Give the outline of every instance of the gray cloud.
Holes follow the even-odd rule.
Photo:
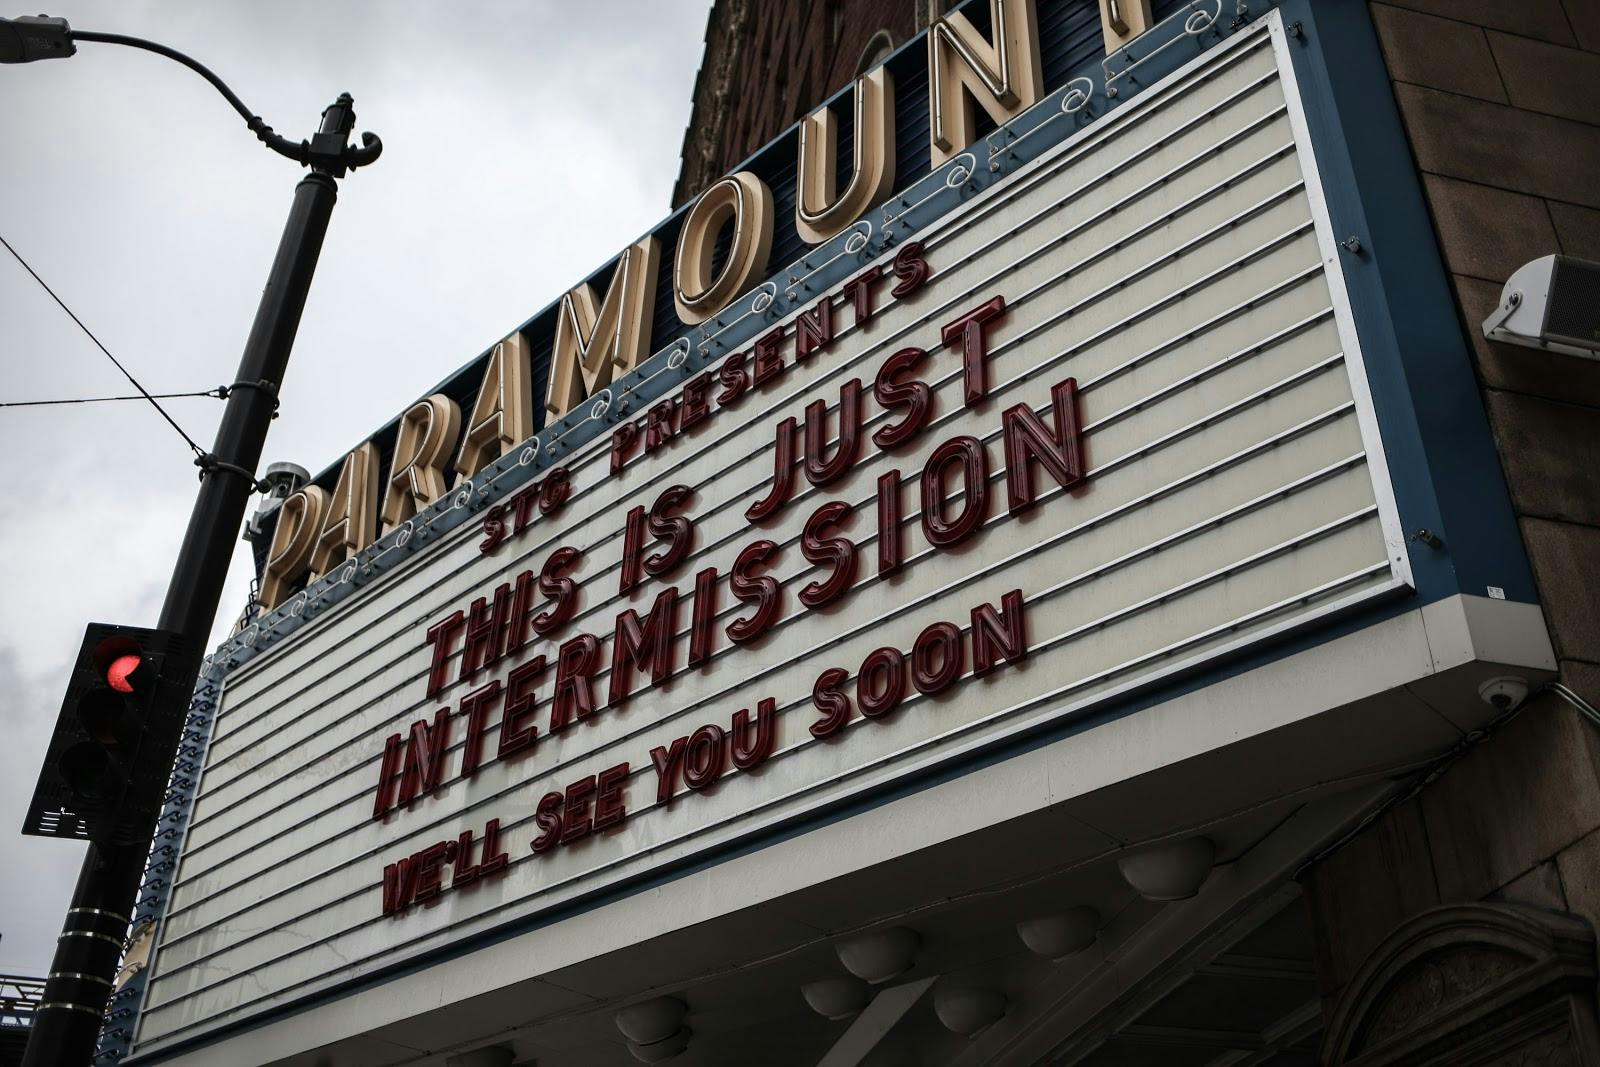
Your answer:
[[[206,62],[283,134],[309,136],[321,109],[343,90],[355,95],[360,128],[381,133],[385,158],[344,181],[265,456],[320,469],[666,214],[710,0],[606,0],[582,5],[501,1],[449,6],[405,0],[265,4],[84,0],[65,13],[75,26],[155,38]],[[0,69],[0,230],[151,390],[203,389],[231,380],[298,175],[295,166],[264,151],[211,88],[171,61],[126,49],[85,44],[74,59]],[[86,620],[153,625],[196,485],[187,447],[144,405],[0,410],[0,449],[11,484],[0,518],[0,668],[0,833],[18,827]],[[0,260],[0,400],[119,393],[127,384],[9,257]],[[82,850],[78,845],[14,838],[11,862],[0,866],[0,900],[6,902],[0,971],[44,972]],[[206,447],[222,408],[215,400],[173,400],[169,410]],[[243,604],[250,569],[241,544],[215,634],[219,638]]]

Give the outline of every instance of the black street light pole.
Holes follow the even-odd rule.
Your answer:
[[[288,142],[250,112],[218,77],[196,61],[162,45],[131,37],[71,30],[64,19],[39,18],[0,19],[0,63],[72,56],[75,40],[122,44],[155,52],[188,65],[217,87],[267,146],[311,169],[299,183],[211,453],[197,459],[202,480],[157,626],[182,636],[181,652],[165,675],[175,699],[186,703],[194,687],[247,504],[257,486],[255,473],[337,193],[336,178],[377,158],[382,144],[375,135],[364,132],[360,149],[346,143],[355,121],[352,98],[345,93],[323,112],[320,129],[310,142]],[[92,1061],[155,828],[151,825],[137,845],[90,844],[59,939],[23,1061],[23,1067],[77,1067]],[[161,753],[162,765],[170,769],[176,750]]]

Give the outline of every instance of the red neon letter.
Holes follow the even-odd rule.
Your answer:
[[[1002,611],[998,615],[992,606],[985,604],[972,609],[971,622],[974,668],[974,676],[983,676],[993,671],[1001,660],[1014,664],[1022,662],[1028,654],[1025,604],[1021,590],[1014,590],[1002,595]]]
[[[592,676],[600,667],[599,641],[592,635],[580,634],[566,641],[559,649],[549,732],[553,734],[563,729],[575,718],[585,716],[595,711]]]
[[[908,347],[895,352],[881,365],[874,381],[873,391],[875,399],[886,410],[905,408],[905,416],[897,423],[887,423],[874,432],[872,441],[882,449],[891,449],[913,439],[925,428],[933,413],[931,389],[923,380],[908,375],[928,354],[922,348]]]
[[[1029,404],[1017,404],[1002,413],[1006,466],[1008,512],[1016,515],[1037,503],[1031,460],[1037,460],[1063,488],[1069,488],[1082,480],[1081,429],[1077,415],[1076,379],[1068,378],[1051,388],[1054,434],[1047,430]]]
[[[835,500],[822,504],[807,521],[803,529],[801,542],[802,552],[806,559],[816,564],[831,564],[831,573],[824,579],[808,583],[798,594],[800,601],[809,608],[816,609],[826,606],[848,591],[854,583],[858,565],[858,554],[855,544],[847,538],[824,536],[825,532],[848,519],[852,508],[847,502]]]
[[[945,441],[930,455],[921,477],[922,528],[928,541],[935,546],[952,546],[966,539],[980,527],[989,512],[987,456],[983,446],[975,437],[961,436]],[[944,511],[949,496],[948,473],[953,466],[960,467],[964,493],[960,512],[954,520],[946,518]]]
[[[636,610],[628,609],[618,615],[615,622],[610,680],[608,688],[608,706],[619,707],[631,696],[634,667],[649,668],[652,685],[662,685],[673,671],[678,612],[678,592],[674,586],[660,593],[642,626]]]
[[[762,539],[749,544],[738,555],[730,575],[730,589],[736,598],[746,603],[756,605],[756,610],[751,616],[735,620],[726,627],[727,636],[736,643],[746,643],[757,639],[776,623],[782,608],[781,588],[777,580],[769,575],[755,576],[753,572],[764,566],[772,555],[778,551],[778,546],[771,540]]]
[[[942,341],[947,348],[959,342],[962,350],[965,406],[974,407],[987,393],[986,359],[987,355],[987,326],[1005,312],[1004,296],[996,296],[984,304],[942,328]]]
[[[450,616],[430,626],[426,632],[428,644],[433,645],[432,658],[428,680],[427,697],[430,701],[446,687],[449,659],[456,640],[465,626],[465,617],[463,611],[458,610]]]
[[[745,514],[748,521],[755,522],[762,521],[782,508],[787,502],[792,492],[795,457],[795,439],[798,425],[795,419],[791,417],[785,419],[778,425],[774,447],[774,475],[770,491],[765,498],[749,506]]]
[[[814,737],[821,739],[834,735],[844,727],[849,719],[852,708],[850,700],[841,690],[850,673],[842,668],[829,668],[821,673],[816,680],[813,690],[813,703],[823,714],[822,718],[811,724],[810,731]]]

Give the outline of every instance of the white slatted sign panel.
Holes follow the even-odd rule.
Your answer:
[[[1406,576],[1364,385],[1306,146],[1267,34],[1225,48],[971,203],[924,236],[935,278],[906,302],[888,302],[867,329],[845,328],[832,348],[674,443],[609,477],[605,441],[571,458],[577,492],[563,513],[485,557],[465,532],[365,591],[229,678],[145,1006],[141,1042],[185,1034],[314,992],[747,836],[1029,726],[1035,726],[1401,584]],[[699,568],[729,569],[739,549],[758,535],[779,542],[785,613],[780,626],[755,649],[722,642],[707,669],[679,671],[666,688],[637,683],[632,701],[540,742],[528,758],[487,762],[471,782],[461,779],[458,725],[442,790],[378,824],[370,815],[384,739],[489,677],[425,701],[426,627],[566,544],[582,548],[580,617],[554,637],[596,633],[609,663],[613,619],[628,605],[645,612],[664,583],[650,581],[629,601],[616,597],[623,514],[675,482],[695,487],[696,556],[670,578],[687,597]],[[855,376],[869,383],[886,355],[907,344],[939,349],[939,327],[996,294],[1010,306],[990,348],[990,398],[973,410],[961,405],[960,358],[940,349],[923,367],[937,394],[934,424],[905,451],[886,456],[870,443],[846,480],[818,491],[801,480],[788,509],[758,533],[742,515],[771,477],[774,426]],[[906,704],[881,721],[858,716],[830,743],[811,738],[813,681],[829,666],[852,671],[878,645],[906,650],[931,621],[967,625],[970,610],[1018,588],[1027,596],[1028,661]],[[906,568],[890,581],[876,577],[875,480],[890,467],[905,472],[907,518],[917,515],[915,480],[932,448],[957,434],[979,437],[988,452],[993,505],[985,528],[955,551],[933,550],[913,531]],[[1050,387],[1070,375],[1078,382],[1088,478],[1069,493],[1054,488],[1022,519],[1006,514],[1000,411],[1022,401],[1049,417]],[[767,695],[778,702],[777,751],[755,774],[730,774],[715,790],[658,806],[650,750],[707,723],[722,723]],[[511,860],[507,873],[392,919],[380,915],[384,863],[499,817]],[[628,818],[613,830],[539,856],[529,849],[538,797],[626,759]],[[846,533],[863,552],[858,587],[827,611],[805,611],[794,595],[814,575],[798,549],[803,519],[829,498],[855,505]],[[723,591],[723,622],[750,611]],[[868,433],[889,418],[867,398]],[[525,649],[555,663],[555,643]],[[498,712],[484,749],[494,753]]]

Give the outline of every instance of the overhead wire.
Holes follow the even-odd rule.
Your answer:
[[[161,399],[203,397],[226,399],[227,387],[217,387],[208,390],[185,392],[121,395],[112,396],[14,401],[0,401],[0,408],[62,405],[150,399]]]
[[[139,397],[147,400],[194,452],[197,457],[203,457],[207,454],[181,427],[166,411],[157,400],[106,347],[1,234],[0,242],[79,328],[116,367],[138,391]]]

